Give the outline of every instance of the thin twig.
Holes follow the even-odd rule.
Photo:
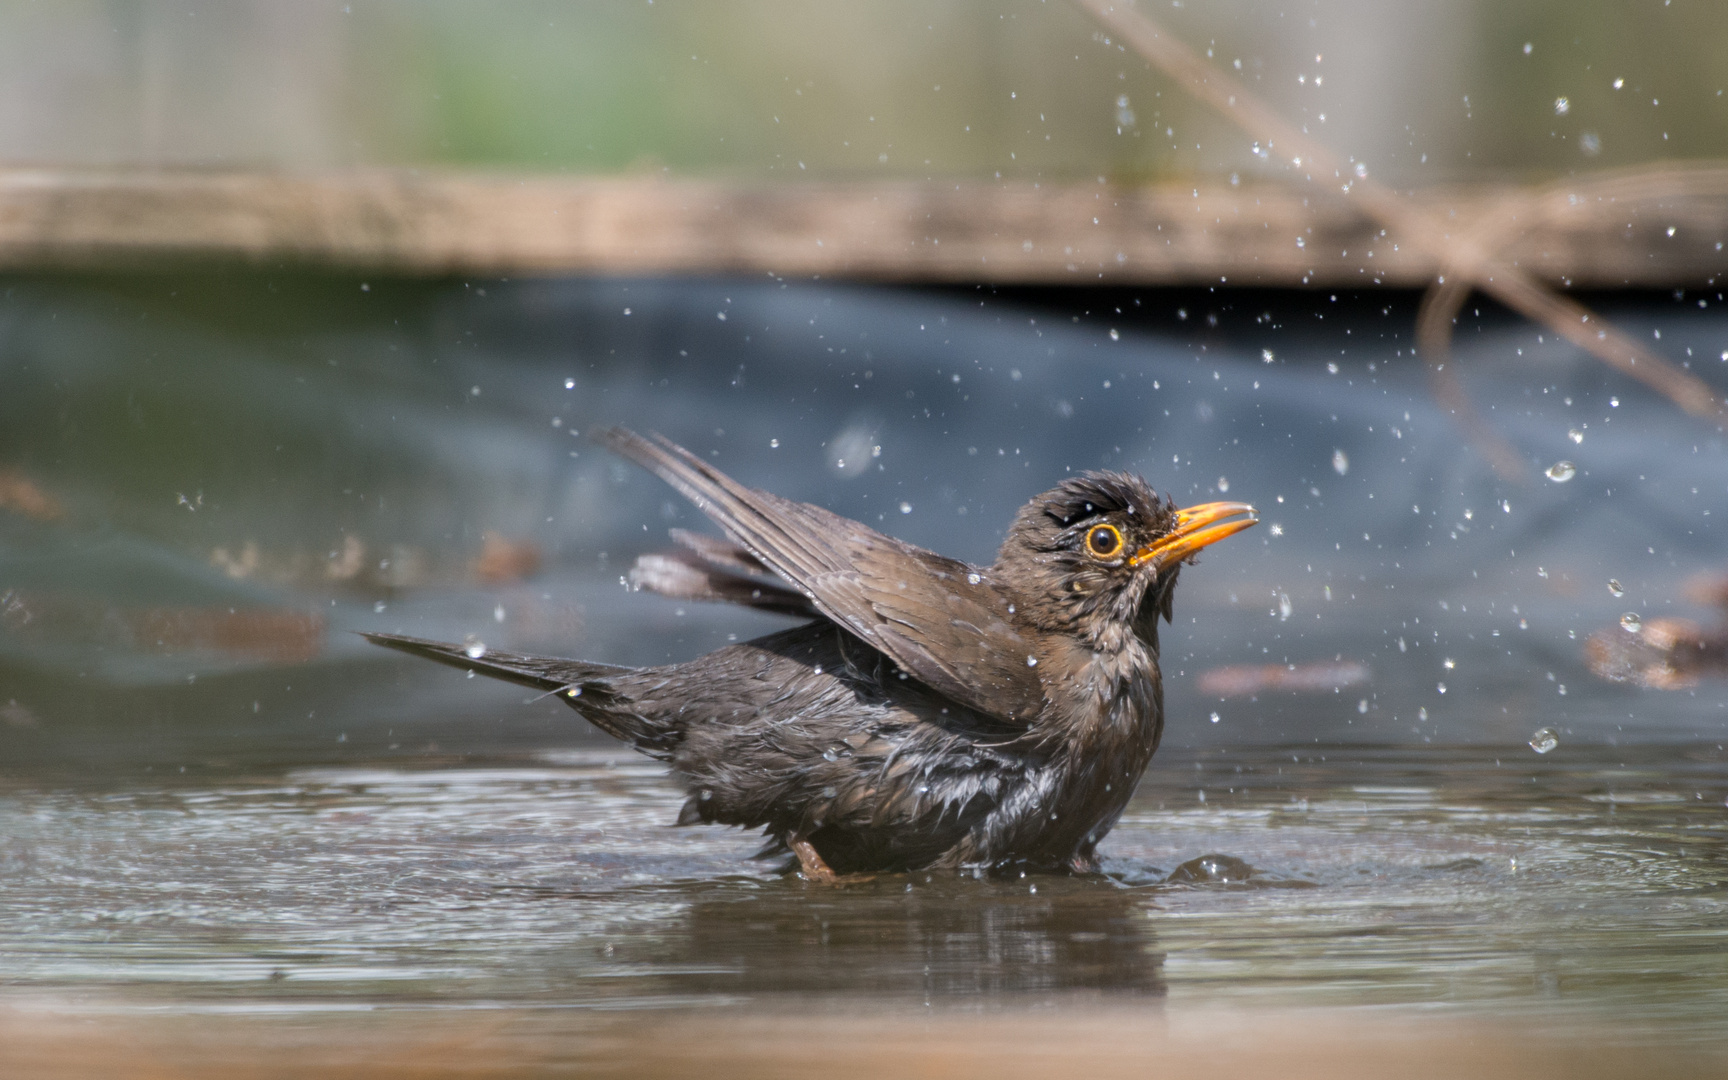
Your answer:
[[[1644,167],[1602,173],[1582,179],[1569,178],[1523,196],[1509,196],[1469,225],[1469,240],[1498,254],[1510,249],[1531,231],[1553,225],[1558,218],[1611,205],[1622,215],[1627,203],[1680,196],[1728,197],[1728,177],[1719,166],[1669,165],[1654,170]],[[1419,352],[1427,364],[1434,396],[1499,474],[1508,479],[1527,480],[1530,474],[1511,443],[1490,428],[1468,398],[1449,351],[1455,320],[1474,287],[1472,280],[1454,275],[1450,281],[1443,278],[1425,292],[1417,318],[1416,335]]]
[[[1354,200],[1364,213],[1435,259],[1447,275],[1465,277],[1477,288],[1628,375],[1663,393],[1690,414],[1721,420],[1728,412],[1709,385],[1649,350],[1569,298],[1556,295],[1519,268],[1495,257],[1472,237],[1453,235],[1445,221],[1340,161],[1329,149],[1268,107],[1241,82],[1217,70],[1153,21],[1121,0],[1073,0],[1133,47],[1142,57],[1285,157],[1311,181],[1339,181],[1341,194]]]
[[[1454,363],[1450,363],[1450,342],[1455,318],[1473,288],[1467,280],[1454,277],[1453,281],[1434,284],[1425,294],[1417,315],[1416,332],[1418,351],[1426,362],[1432,392],[1438,404],[1449,414],[1471,444],[1503,479],[1527,483],[1531,475],[1525,461],[1510,442],[1489,426],[1468,397]]]

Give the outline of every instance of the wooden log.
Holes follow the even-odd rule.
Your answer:
[[[908,182],[765,185],[631,177],[575,178],[376,170],[316,176],[196,172],[90,172],[0,169],[0,270],[149,268],[214,262],[418,275],[667,275],[740,274],[936,283],[1422,287],[1444,269],[1360,216],[1345,197],[1294,184],[1179,184]],[[1476,223],[1493,223],[1482,243],[1510,243],[1505,254],[1543,279],[1576,287],[1663,287],[1714,284],[1728,271],[1728,168],[1692,167],[1587,177],[1535,191],[1506,185],[1417,192],[1410,197],[1457,220],[1460,238]]]

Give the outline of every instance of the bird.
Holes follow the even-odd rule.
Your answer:
[[[835,882],[861,875],[944,869],[981,874],[1101,872],[1097,846],[1117,821],[1159,744],[1165,723],[1157,619],[1170,623],[1178,573],[1201,549],[1258,523],[1249,503],[1216,501],[1181,509],[1137,475],[1111,470],[1074,474],[1018,508],[992,565],[974,565],[918,547],[822,508],[745,486],[665,437],[613,427],[592,434],[601,445],[657,474],[716,523],[725,538],[673,529],[678,551],[640,556],[628,577],[633,587],[681,599],[724,602],[800,618],[799,625],[678,663],[640,668],[505,652],[390,633],[364,633],[373,643],[554,694],[600,730],[665,763],[686,792],[678,824],[712,823],[763,830],[763,852],[813,882]]]

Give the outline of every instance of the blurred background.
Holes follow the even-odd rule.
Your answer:
[[[814,1029],[878,1074],[965,1048],[1004,1076],[1052,1049],[1125,1074],[1155,1052],[1207,1068],[1441,1064],[1478,1075],[1612,1075],[1620,1063],[1687,1076],[1722,1066],[1728,932],[1728,448],[1717,407],[1728,389],[1728,13],[1712,3],[1148,3],[1166,31],[1349,164],[1464,236],[1574,299],[1714,402],[1689,412],[1666,390],[1475,293],[1433,318],[1447,260],[1203,104],[1073,3],[115,3],[0,3],[0,914],[0,1059],[13,1075],[88,1075],[144,1047],[166,1075],[227,1075],[267,1053],[290,1065],[631,1075],[799,1073]],[[950,555],[987,563],[1018,506],[1076,470],[1128,468],[1184,504],[1223,497],[1256,503],[1263,522],[1185,571],[1164,643],[1166,742],[1106,849],[1107,879],[992,882],[900,876],[824,892],[751,859],[755,836],[670,827],[680,796],[659,766],[619,750],[558,703],[366,646],[354,631],[381,630],[628,664],[665,664],[784,626],[784,619],[631,593],[620,578],[673,527],[710,528],[664,484],[586,441],[610,423],[666,433],[746,483],[819,504]],[[995,1012],[1054,1023],[980,1035]]]
[[[261,167],[304,171],[367,165],[476,167],[543,172],[668,172],[753,179],[972,177],[1146,179],[1268,170],[1244,136],[1148,67],[1073,5],[1042,0],[833,3],[660,1],[623,3],[295,2],[117,1],[0,4],[0,159],[14,165]],[[1720,156],[1728,149],[1728,27],[1714,4],[1649,0],[1627,3],[1316,0],[1296,4],[1225,0],[1157,6],[1159,20],[1331,143],[1401,187],[1483,178],[1543,179],[1582,169]]]

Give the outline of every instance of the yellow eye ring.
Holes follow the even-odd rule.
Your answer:
[[[1088,530],[1085,541],[1088,552],[1095,557],[1102,559],[1109,559],[1119,554],[1123,548],[1122,534],[1115,526],[1107,524],[1098,524]]]

